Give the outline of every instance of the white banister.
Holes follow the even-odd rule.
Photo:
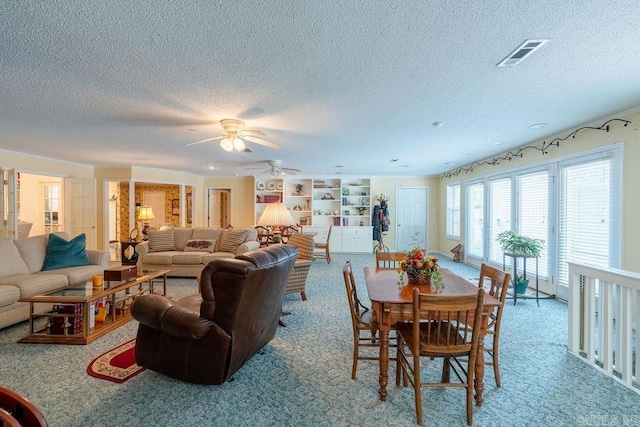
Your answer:
[[[640,342],[637,335],[637,314],[640,298],[640,273],[605,267],[600,268],[569,262],[569,315],[568,350],[572,354],[593,366],[602,370],[608,375],[640,393],[639,387],[635,379],[640,373]],[[636,333],[635,348],[633,342],[634,332]],[[634,352],[637,356],[633,367]]]

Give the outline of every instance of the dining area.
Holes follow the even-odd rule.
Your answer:
[[[418,281],[411,277],[412,253],[376,253],[376,265],[362,267],[364,282],[359,288],[350,261],[343,264],[342,271],[350,308],[353,332],[352,378],[356,379],[358,362],[362,360],[376,361],[378,365],[378,397],[381,402],[387,401],[390,372],[395,368],[395,382],[397,387],[413,386],[414,391],[416,420],[419,425],[423,422],[422,388],[427,387],[452,387],[464,389],[460,401],[466,410],[467,425],[473,425],[473,408],[483,406],[484,400],[486,366],[491,367],[496,386],[500,388],[499,352],[500,321],[510,279],[510,274],[484,264],[481,268],[479,278],[467,278],[448,269],[438,267],[437,258],[428,256],[423,250],[424,266],[432,265],[428,280]],[[423,378],[424,365],[442,364],[440,378]],[[369,300],[370,307],[365,305],[364,300]]]

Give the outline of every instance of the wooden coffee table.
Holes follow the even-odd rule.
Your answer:
[[[166,279],[170,269],[145,271],[128,281],[105,281],[103,290],[94,290],[91,281],[80,285],[76,285],[34,296],[21,298],[20,302],[30,302],[29,335],[18,342],[25,343],[87,344],[133,319],[128,308],[134,298],[140,295],[155,293],[166,296]],[[95,314],[95,307],[101,303],[108,305],[109,309],[103,321],[97,321]],[[40,318],[47,318],[45,328],[36,331],[36,321]],[[46,307],[37,312],[37,304],[53,304],[56,310],[46,311]],[[156,287],[162,285],[161,290]]]

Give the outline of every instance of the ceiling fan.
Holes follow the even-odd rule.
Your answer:
[[[293,168],[284,168],[280,165],[283,163],[279,160],[271,160],[266,162],[270,166],[265,170],[263,170],[262,174],[268,174],[275,177],[284,175],[289,174],[293,174],[301,172],[301,170]],[[263,167],[257,167],[253,168],[247,168],[244,170],[252,170],[263,169]]]
[[[230,152],[234,150],[241,152],[247,149],[246,145],[243,139],[264,146],[275,149],[280,149],[280,145],[255,137],[257,136],[264,137],[265,133],[259,130],[251,129],[245,129],[245,122],[234,119],[222,119],[220,123],[225,132],[220,136],[189,143],[184,146],[188,146],[215,140],[221,140],[220,145],[225,151]]]

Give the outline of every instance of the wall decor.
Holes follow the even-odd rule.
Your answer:
[[[176,216],[180,215],[180,206],[179,199],[172,199],[172,215]]]

